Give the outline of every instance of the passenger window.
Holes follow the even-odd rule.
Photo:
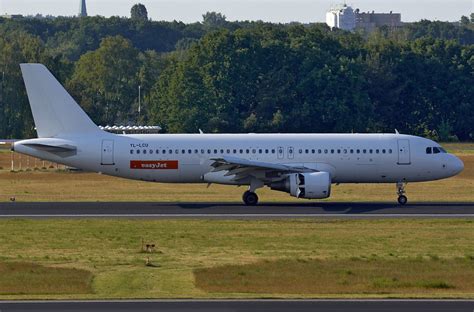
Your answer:
[[[188,151],[188,154],[192,154],[192,150],[190,148]]]
[[[130,154],[134,154],[134,150],[130,150]]]
[[[321,154],[322,152],[322,150],[320,149],[318,149],[318,154]]]
[[[437,154],[441,152],[440,151],[437,147],[433,147],[433,154]]]
[[[197,150],[196,148],[194,151],[195,154],[198,154],[199,152],[198,148]]]
[[[331,154],[334,154],[334,149],[331,149]]]
[[[303,152],[303,150],[301,149],[299,149],[299,154],[302,154]]]
[[[205,150],[203,149],[201,149],[201,154],[205,154]]]
[[[369,153],[372,154],[373,152],[372,148],[371,150],[370,148]]]
[[[262,154],[263,153],[262,149],[259,149],[259,154]]]
[[[347,149],[344,149],[343,152],[345,154],[347,154]]]
[[[233,154],[236,154],[237,152],[237,150],[235,149],[233,149]]]
[[[365,149],[363,149],[363,154],[366,154],[367,150]]]
[[[338,148],[337,153],[340,154],[341,152],[340,148],[339,150]]]
[[[227,154],[230,154],[231,153],[230,149],[227,149]]]
[[[183,149],[181,152],[182,154],[186,154],[186,150]]]
[[[243,149],[240,149],[239,152],[241,154],[243,154]]]
[[[153,150],[149,150],[149,153],[152,154],[153,154]]]
[[[256,154],[256,149],[252,149],[252,153],[255,154]]]
[[[155,152],[157,154],[161,153],[160,152],[158,148]]]
[[[350,151],[350,154],[353,154],[354,152],[354,150],[352,148]]]
[[[272,149],[271,152],[273,154],[275,154],[275,149]]]
[[[246,154],[249,154],[250,152],[250,150],[248,149],[246,149]]]
[[[147,154],[147,151],[145,150],[143,150],[143,154]]]
[[[382,153],[385,154],[386,152],[386,150],[384,149],[382,149]]]
[[[313,149],[311,150],[312,154],[315,154],[316,153],[315,149]]]
[[[166,150],[164,150],[163,149],[162,154],[166,154]]]
[[[376,149],[376,154],[379,154],[379,149]]]
[[[267,149],[265,149],[265,154],[268,154],[269,152],[269,150]]]
[[[392,149],[390,149],[388,150],[389,154],[392,154],[393,150],[392,152]]]
[[[218,152],[218,150],[216,149],[214,149],[214,154],[217,154]]]
[[[179,150],[177,148],[175,151],[176,154],[179,154]]]
[[[136,153],[139,154],[140,154],[140,150],[137,150]]]
[[[173,152],[170,148],[169,153],[169,154],[173,154]]]
[[[307,149],[305,149],[305,154],[309,154],[309,150]]]
[[[211,150],[209,148],[207,152],[209,153],[207,154],[211,154]]]
[[[325,154],[328,154],[328,150],[326,148],[324,151]]]
[[[358,148],[357,150],[357,154],[360,154],[360,150]]]

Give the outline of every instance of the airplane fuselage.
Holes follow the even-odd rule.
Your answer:
[[[439,148],[439,144],[427,139],[414,136],[395,134],[192,134],[116,135],[104,132],[102,136],[64,137],[60,139],[34,139],[17,142],[14,148],[18,152],[82,169],[119,177],[145,181],[175,183],[191,183],[212,182],[204,178],[211,171],[213,160],[224,156],[232,156],[253,161],[290,165],[299,165],[319,171],[329,172],[333,183],[387,183],[432,181],[456,175],[462,168],[462,162],[456,157],[443,151],[427,153],[427,148]],[[27,146],[36,142],[60,145],[73,145],[77,147],[76,153],[52,153]],[[230,181],[218,181],[224,184],[240,184]]]

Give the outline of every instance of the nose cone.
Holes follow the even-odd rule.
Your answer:
[[[464,164],[458,157],[454,156],[453,157],[450,163],[450,168],[453,172],[453,175],[456,175],[462,172],[464,168]]]

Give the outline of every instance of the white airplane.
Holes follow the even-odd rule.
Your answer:
[[[155,182],[178,183],[214,183],[230,185],[246,185],[249,189],[242,195],[245,205],[256,205],[258,201],[256,190],[265,186],[274,190],[286,192],[295,197],[309,199],[321,199],[330,197],[332,183],[393,183],[397,185],[398,202],[402,205],[406,204],[405,183],[437,180],[454,176],[463,171],[464,165],[459,158],[446,152],[437,142],[415,136],[392,134],[154,134],[118,135],[100,130],[49,71],[42,64],[22,64],[21,68],[36,127],[38,138],[15,142],[12,148],[16,152],[86,170],[124,178]]]

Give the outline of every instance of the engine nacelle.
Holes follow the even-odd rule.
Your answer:
[[[271,189],[290,193],[290,195],[298,198],[315,199],[321,199],[330,197],[331,187],[331,175],[327,172],[315,172],[313,173],[303,173],[291,174],[284,180],[270,184]]]

